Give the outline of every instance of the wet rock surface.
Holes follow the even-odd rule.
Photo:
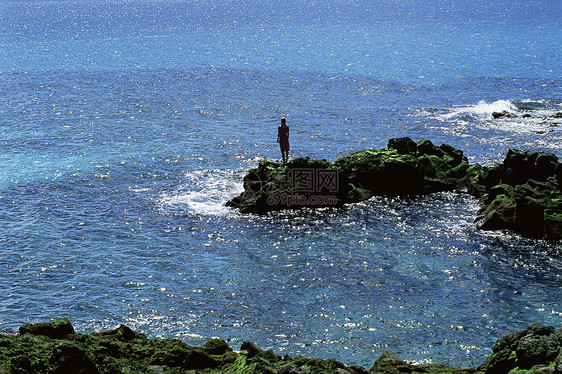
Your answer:
[[[308,158],[296,158],[283,165],[270,161],[262,161],[257,168],[250,170],[244,179],[244,193],[227,202],[227,206],[238,208],[242,213],[264,213],[270,211],[290,208],[340,206],[344,204],[365,200],[376,195],[398,196],[403,195],[415,195],[458,189],[465,177],[469,164],[463,152],[448,145],[435,146],[428,140],[423,140],[417,143],[409,138],[398,138],[389,140],[387,149],[359,151],[341,158],[332,163],[325,160],[312,160]]]
[[[556,240],[562,239],[562,162],[555,154],[544,152],[534,152],[509,149],[503,164],[479,169],[472,183],[483,197],[482,202],[483,206],[476,221],[478,228],[486,230],[509,229],[526,236],[541,238],[544,237]]]
[[[443,374],[447,373],[458,374],[502,374],[562,373],[562,329],[556,330],[552,327],[534,323],[522,331],[505,335],[493,345],[491,355],[477,368],[455,368],[436,363],[415,365],[401,359],[391,351],[384,352],[368,370],[360,366],[348,366],[337,360],[298,356],[293,358],[287,355],[282,357],[269,350],[265,351],[251,342],[244,342],[237,353],[222,339],[214,338],[200,347],[192,347],[176,339],[152,339],[123,325],[116,329],[99,333],[84,334],[76,333],[67,318],[50,322],[25,325],[18,335],[0,335],[0,373],[155,373],[241,373],[302,374],[333,373],[338,374],[428,373]],[[52,329],[59,329],[65,325],[65,331],[73,330],[67,334],[51,337]]]
[[[562,238],[562,161],[552,153],[537,151],[533,152],[510,149],[502,164],[490,167],[469,164],[462,151],[446,144],[436,146],[429,140],[414,141],[408,137],[389,140],[387,148],[361,151],[342,157],[331,163],[325,160],[312,160],[308,158],[296,158],[285,164],[264,160],[244,177],[244,192],[225,204],[238,209],[243,213],[264,213],[276,210],[300,208],[339,207],[345,204],[366,200],[376,195],[395,196],[422,195],[442,191],[458,191],[467,192],[481,199],[482,208],[476,220],[477,228],[484,230],[511,230],[526,236],[558,240]]]
[[[477,370],[489,374],[512,373],[557,373],[561,371],[559,367],[562,362],[562,329],[556,330],[550,326],[544,326],[538,323],[533,323],[524,330],[516,333],[508,333],[494,344],[492,348],[493,352],[487,359]]]

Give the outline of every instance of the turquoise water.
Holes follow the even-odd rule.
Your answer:
[[[278,119],[284,115],[292,128],[292,155],[332,160],[360,149],[385,147],[389,138],[404,136],[447,143],[463,150],[470,161],[488,165],[502,161],[508,148],[537,149],[560,153],[562,122],[549,116],[562,110],[561,29],[559,1],[494,2],[315,2],[291,0],[265,6],[253,2],[159,1],[5,1],[0,4],[0,279],[0,330],[10,332],[26,322],[67,316],[79,332],[109,329],[123,322],[152,336],[176,337],[195,345],[215,336],[226,338],[236,348],[246,339],[282,354],[328,357],[368,367],[388,348],[408,360],[468,366],[481,364],[495,340],[532,322],[562,326],[561,243],[526,239],[510,233],[478,232],[473,225],[479,202],[468,196],[452,193],[405,199],[378,198],[339,209],[284,211],[263,216],[243,215],[224,207],[224,201],[242,191],[241,177],[261,160],[281,158],[275,141]],[[493,121],[491,113],[505,109],[521,116]]]

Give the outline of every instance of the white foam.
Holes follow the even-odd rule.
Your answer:
[[[491,103],[481,100],[476,105],[472,105],[455,109],[444,115],[444,119],[448,120],[460,118],[466,116],[476,117],[482,120],[488,120],[493,118],[492,114],[495,112],[506,112],[515,114],[519,111],[516,106],[509,100],[498,100]]]
[[[165,210],[177,210],[186,211],[190,214],[207,215],[225,215],[229,210],[224,204],[230,199],[243,192],[242,177],[239,172],[231,170],[205,169],[193,171],[186,173],[186,178],[184,183],[172,190],[162,193],[160,197],[160,203]]]

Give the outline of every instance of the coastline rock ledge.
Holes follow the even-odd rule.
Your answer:
[[[180,373],[291,374],[389,374],[413,373],[442,374],[562,374],[562,328],[556,331],[553,327],[534,323],[522,331],[505,335],[493,345],[492,352],[482,365],[475,368],[459,369],[440,364],[411,364],[401,359],[391,351],[384,352],[369,370],[359,366],[347,366],[343,363],[332,359],[324,359],[299,356],[293,358],[288,355],[281,357],[270,350],[264,351],[251,342],[244,342],[236,353],[225,340],[214,338],[199,347],[192,347],[177,339],[150,339],[124,325],[113,330],[86,335],[75,332],[69,320],[63,318],[58,320],[21,326],[18,334],[0,336],[0,373],[92,374],[105,373]]]
[[[455,190],[461,186],[466,177],[469,164],[462,151],[445,144],[437,147],[428,140],[422,140],[417,143],[408,137],[389,140],[388,147],[378,150],[364,150],[342,157],[331,163],[325,160],[312,160],[308,158],[296,158],[285,164],[278,163],[267,160],[260,162],[257,168],[251,169],[244,178],[244,193],[227,202],[227,206],[238,208],[242,213],[259,213],[290,208],[340,206],[344,204],[362,201],[376,195],[394,196],[427,194],[433,192]]]
[[[510,149],[507,154],[503,164],[487,168],[481,168],[477,179],[481,189],[485,191],[482,201],[482,208],[476,221],[478,228],[486,230],[508,229],[530,237],[544,237],[556,240],[562,239],[562,162],[555,154],[537,151],[533,152]]]
[[[376,195],[393,196],[421,195],[443,191],[456,191],[468,193],[480,199],[482,207],[476,220],[476,226],[483,230],[511,230],[523,235],[557,240],[562,238],[562,161],[552,153],[537,151],[533,152],[510,149],[503,163],[490,167],[469,164],[462,151],[446,144],[436,146],[429,140],[414,141],[408,137],[389,139],[387,148],[376,150],[364,150],[342,157],[331,163],[325,160],[313,160],[309,158],[296,158],[284,164],[266,160],[260,162],[257,168],[250,169],[243,180],[244,190],[240,195],[228,201],[226,205],[237,209],[241,212],[262,214],[270,211],[299,208],[340,207],[346,204],[366,200]]]

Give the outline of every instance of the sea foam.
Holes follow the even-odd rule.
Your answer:
[[[206,169],[186,172],[186,176],[185,181],[175,188],[171,190],[162,192],[160,196],[160,206],[166,210],[176,211],[180,210],[192,214],[215,215],[225,215],[229,210],[224,204],[229,199],[237,195],[243,191],[241,182],[242,178],[235,171],[229,170]]]
[[[448,120],[462,118],[467,116],[484,120],[493,119],[493,113],[500,112],[506,112],[514,114],[518,112],[518,108],[509,100],[498,100],[491,103],[481,100],[477,104],[458,108],[444,115],[444,119]]]

